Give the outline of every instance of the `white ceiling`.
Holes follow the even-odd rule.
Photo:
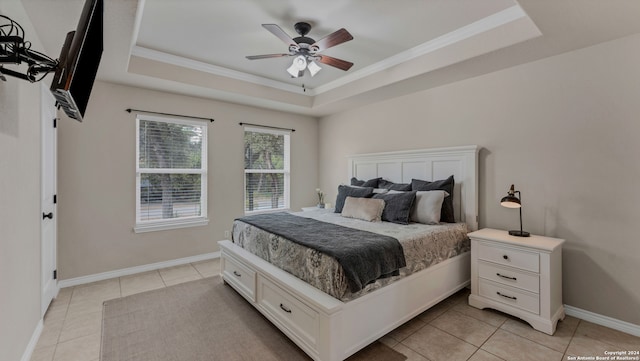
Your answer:
[[[100,80],[319,116],[452,82],[639,32],[640,1],[632,0],[409,0],[327,0],[314,2],[301,0],[105,0],[105,18],[104,52],[98,75]],[[277,24],[292,37],[297,36],[292,26],[299,21],[309,22],[313,27],[307,36],[317,40],[344,27],[354,36],[353,40],[326,50],[322,54],[347,60],[356,64],[347,72],[321,64],[323,69],[314,77],[291,78],[286,71],[291,62],[289,57],[249,61],[244,56],[287,52],[287,45],[260,25],[268,23]],[[21,0],[48,55],[56,58],[67,31],[74,30],[85,0]]]

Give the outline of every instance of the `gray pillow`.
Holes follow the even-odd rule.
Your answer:
[[[381,199],[385,201],[385,206],[381,217],[383,221],[401,224],[409,224],[411,211],[417,192],[413,191],[406,191],[408,192],[394,193],[376,194],[372,197],[375,199]]]
[[[360,180],[354,177],[352,177],[350,181],[350,182],[352,186],[369,187],[378,188],[378,182],[383,178],[376,178],[365,181],[364,180]]]
[[[400,191],[412,191],[412,186],[411,184],[399,183],[395,183],[387,180],[381,179],[378,184],[378,188],[382,188],[391,190]]]
[[[422,180],[412,179],[411,187],[412,191],[420,191],[443,190],[450,194],[444,198],[442,205],[440,222],[455,223],[455,220],[453,204],[453,191],[455,183],[453,174],[445,180],[438,180],[433,182]]]
[[[341,213],[344,206],[345,201],[348,196],[354,197],[365,198],[370,198],[373,194],[373,187],[353,187],[344,185],[340,185],[338,188],[338,193],[335,204],[334,213]]]

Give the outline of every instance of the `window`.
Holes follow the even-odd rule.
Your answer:
[[[197,121],[146,116],[139,115],[136,121],[137,134],[136,175],[136,232],[141,232],[207,224],[207,123]]]
[[[271,130],[260,128],[245,127],[244,136],[245,191],[245,213],[270,210],[281,210],[289,208],[289,186],[290,164],[289,159],[290,135],[288,131]]]

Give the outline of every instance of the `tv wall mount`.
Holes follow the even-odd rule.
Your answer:
[[[56,70],[59,65],[59,61],[51,58],[44,54],[31,49],[31,42],[25,40],[23,27],[7,16],[0,15],[0,79],[6,81],[5,75],[15,77],[32,82],[36,82],[42,80],[47,74]],[[25,73],[5,68],[3,64],[27,65]]]

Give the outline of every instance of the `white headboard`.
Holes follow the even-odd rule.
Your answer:
[[[453,194],[454,212],[456,221],[466,222],[470,231],[478,230],[478,155],[480,147],[476,145],[466,146],[377,153],[356,155],[348,157],[348,175],[349,180],[353,177],[364,180],[380,177],[396,183],[411,183],[412,178],[431,181],[445,179],[453,174],[455,180],[454,195]]]

